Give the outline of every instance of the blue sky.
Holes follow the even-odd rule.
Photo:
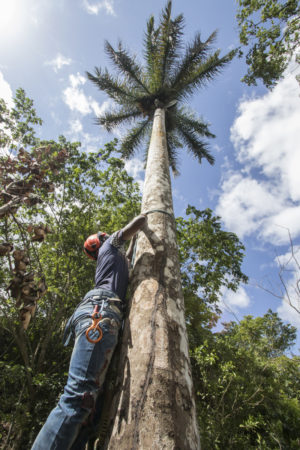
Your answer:
[[[299,308],[300,298],[294,288],[299,277],[299,269],[290,254],[289,230],[293,240],[296,259],[300,236],[300,188],[299,167],[300,117],[299,86],[295,80],[296,66],[291,64],[284,78],[271,93],[262,86],[249,88],[239,81],[247,70],[243,59],[235,59],[217,79],[193,97],[188,105],[211,124],[211,131],[218,137],[210,142],[217,163],[212,167],[204,162],[200,167],[184,150],[180,157],[180,176],[173,180],[175,215],[183,215],[188,203],[202,209],[209,207],[222,217],[224,228],[237,234],[246,246],[246,256],[243,269],[250,279],[249,285],[243,287],[235,294],[224,292],[224,320],[240,319],[246,314],[262,315],[270,308],[279,313],[281,318],[300,328],[300,315],[283,300],[270,295],[256,285],[260,284],[279,295],[285,290],[278,276],[281,266],[287,266],[285,282],[293,305]],[[115,46],[120,38],[132,53],[142,57],[143,34],[146,22],[151,13],[157,18],[166,1],[159,0],[145,1],[137,0],[0,0],[0,95],[10,104],[12,96],[18,87],[23,87],[28,96],[34,100],[38,114],[45,120],[39,135],[44,138],[55,139],[62,133],[71,141],[81,140],[83,150],[96,149],[115,136],[121,137],[122,129],[113,136],[94,125],[94,116],[111,107],[111,102],[86,79],[85,70],[93,71],[94,66],[110,67],[104,52],[104,39]],[[186,20],[185,37],[189,41],[198,30],[204,40],[217,28],[218,36],[215,46],[225,53],[238,45],[238,33],[235,19],[236,1],[173,0],[173,14],[183,13]],[[127,164],[128,171],[142,184],[143,176],[142,156],[138,155]]]

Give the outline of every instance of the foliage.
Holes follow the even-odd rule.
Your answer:
[[[33,147],[15,139],[11,146],[5,145],[5,155],[1,154],[2,163],[11,158],[16,167],[21,168],[26,163],[21,159],[25,156],[29,168],[36,160],[36,148],[43,149],[51,148],[51,152],[40,150],[39,170],[46,168],[44,181],[54,186],[49,190],[35,184],[34,194],[39,196],[41,201],[35,204],[21,204],[0,219],[0,241],[10,241],[15,247],[25,249],[29,259],[28,271],[38,272],[44,278],[47,291],[39,298],[37,311],[26,332],[21,327],[15,298],[7,288],[14,273],[14,265],[9,263],[11,249],[1,256],[2,268],[0,272],[0,337],[2,345],[0,363],[1,376],[0,383],[1,401],[0,430],[5,448],[28,448],[56,402],[65,384],[71,348],[62,346],[61,338],[66,320],[82,297],[93,285],[95,265],[82,253],[82,244],[86,236],[101,229],[109,233],[123,226],[140,210],[140,197],[137,187],[124,169],[124,164],[116,155],[116,142],[107,144],[100,152],[90,153],[80,152],[79,143],[70,144],[63,136],[57,141],[38,141],[32,129]],[[226,325],[223,333],[212,332],[219,319],[216,303],[220,297],[223,286],[235,290],[240,282],[246,282],[246,277],[241,270],[244,248],[235,235],[221,230],[220,217],[214,217],[210,210],[201,211],[189,206],[186,218],[177,218],[178,240],[186,309],[186,317],[192,360],[193,377],[197,394],[197,404],[203,448],[277,448],[279,444],[284,448],[298,448],[297,424],[299,420],[299,357],[288,358],[284,353],[293,342],[295,330],[284,324],[271,312],[262,318],[247,317],[239,325],[232,323]],[[42,240],[32,240],[32,231],[28,231],[28,224],[47,224],[52,232],[46,233]],[[51,170],[49,164],[64,148],[68,156],[58,170]],[[27,174],[19,172],[20,179]]]
[[[162,12],[157,29],[152,15],[148,21],[144,41],[144,66],[139,65],[135,57],[132,57],[120,41],[116,51],[109,42],[105,42],[105,50],[112,64],[121,76],[112,76],[107,69],[103,70],[96,68],[94,74],[87,72],[87,76],[100,90],[105,92],[120,108],[110,111],[97,118],[97,122],[109,131],[122,123],[131,123],[139,119],[137,124],[132,126],[122,141],[121,150],[123,157],[127,158],[131,156],[151,130],[151,125],[155,110],[160,107],[166,109],[166,121],[167,145],[169,157],[169,163],[174,173],[177,173],[177,149],[185,146],[200,163],[204,157],[211,165],[215,161],[202,137],[214,137],[208,128],[207,124],[194,113],[184,107],[183,103],[198,89],[202,87],[212,80],[235,55],[235,50],[220,58],[220,49],[212,53],[212,45],[216,37],[216,33],[212,33],[206,41],[202,41],[198,32],[195,36],[194,40],[183,49],[183,18],[181,14],[173,19],[171,17],[172,2],[170,0]]]
[[[283,75],[283,73],[292,57],[299,49],[300,39],[299,28],[300,24],[299,15],[299,2],[295,0],[238,0],[238,6],[237,19],[239,27],[240,37],[240,41],[243,46],[248,46],[248,52],[246,55],[246,62],[248,66],[248,71],[242,81],[249,85],[256,85],[257,80],[261,80],[267,88],[273,87]]]
[[[206,333],[205,339],[199,338],[199,345],[192,349],[193,372],[196,391],[199,420],[203,447],[207,449],[269,449],[283,448],[294,449],[299,448],[300,392],[300,358],[295,356],[290,358],[285,353],[293,343],[296,335],[295,327],[284,325],[276,313],[270,311],[262,317],[254,318],[248,315],[238,324],[233,322],[226,324],[224,330],[218,333]]]
[[[20,88],[16,91],[16,94],[14,100],[14,107],[11,109],[8,108],[4,100],[0,98],[0,121],[1,125],[0,132],[0,148],[6,148],[15,149],[19,145],[35,145],[37,141],[35,136],[34,125],[42,125],[42,121],[36,114],[36,112],[33,106],[33,100],[27,98],[24,90]]]
[[[0,415],[1,431],[7,446],[13,442],[13,448],[27,448],[61,393],[67,374],[70,350],[62,346],[61,337],[65,322],[73,309],[87,291],[93,287],[94,264],[86,258],[82,250],[82,244],[87,236],[101,229],[109,233],[123,226],[138,212],[140,196],[137,186],[124,170],[124,163],[114,156],[116,142],[108,144],[100,152],[86,153],[79,151],[79,143],[70,144],[61,136],[57,142],[37,140],[30,118],[36,118],[32,102],[23,95],[21,103],[17,94],[14,110],[10,111],[2,101],[2,110],[7,124],[11,123],[12,129],[6,129],[1,156],[1,173],[3,184],[2,206],[9,204],[8,194],[19,200],[15,208],[7,208],[0,221],[1,266],[0,277],[0,298],[1,302],[0,331],[2,344],[0,389],[2,406]],[[25,301],[23,289],[30,289],[31,302],[38,305],[37,313],[26,332],[20,322],[18,310],[28,306]],[[37,286],[33,284],[36,277],[43,282],[43,296],[37,295]],[[25,115],[29,118],[27,124],[21,126],[13,117],[18,117],[22,122]],[[13,130],[21,128],[23,132],[12,140]],[[63,150],[66,156],[58,167],[56,163]],[[21,260],[15,261],[15,251],[23,253]],[[41,237],[36,235],[36,227],[44,229]],[[32,195],[38,197],[39,202],[28,202]],[[16,191],[8,193],[12,187]],[[34,316],[31,308],[30,316]]]
[[[248,279],[241,269],[244,255],[244,247],[235,234],[221,230],[220,217],[213,215],[210,209],[199,211],[194,207],[188,206],[185,219],[181,217],[177,218],[177,237],[181,270],[181,276],[184,295],[186,323],[190,347],[194,348],[205,339],[207,334],[211,334],[211,330],[217,323],[221,313],[219,305],[224,289],[236,291],[240,283],[246,283]]]
[[[177,229],[179,244],[179,249],[183,287],[193,291],[198,294],[202,301],[216,306],[222,293],[221,288],[227,288],[235,292],[241,282],[247,283],[247,277],[241,272],[241,265],[243,260],[245,248],[234,233],[226,232],[221,229],[220,217],[213,216],[212,211],[208,209],[201,211],[189,205],[186,212],[189,217],[187,219],[177,218]]]

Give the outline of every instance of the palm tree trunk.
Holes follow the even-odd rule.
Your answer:
[[[181,288],[180,273],[174,220],[165,128],[165,110],[158,108],[155,113],[146,171],[142,207],[142,211],[159,210],[148,215],[148,227],[139,233],[131,286],[131,299],[130,312],[125,324],[121,353],[121,380],[122,390],[118,402],[118,409],[108,447],[110,450],[121,449],[153,449],[157,450],[166,449],[194,450],[200,448],[193,391],[184,314],[184,302]]]

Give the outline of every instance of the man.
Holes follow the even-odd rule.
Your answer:
[[[146,216],[141,214],[121,230],[116,232],[109,236],[104,233],[90,236],[85,243],[84,250],[90,258],[97,260],[95,279],[95,289],[88,292],[79,304],[67,324],[65,331],[65,345],[67,345],[71,336],[75,336],[75,342],[71,358],[68,379],[62,395],[57,406],[50,414],[33,445],[32,450],[69,450],[75,441],[80,429],[95,408],[95,403],[104,381],[109,364],[118,339],[118,333],[122,320],[122,313],[128,282],[128,263],[124,248],[125,241],[131,239],[145,224]],[[93,316],[95,328],[91,328]],[[96,322],[100,317],[100,323]]]

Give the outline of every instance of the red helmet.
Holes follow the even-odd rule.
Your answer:
[[[97,234],[90,235],[86,240],[84,244],[84,248],[83,249],[85,253],[89,258],[93,260],[97,260],[98,253],[99,249],[102,244],[108,237],[107,233],[102,232],[98,232]]]

